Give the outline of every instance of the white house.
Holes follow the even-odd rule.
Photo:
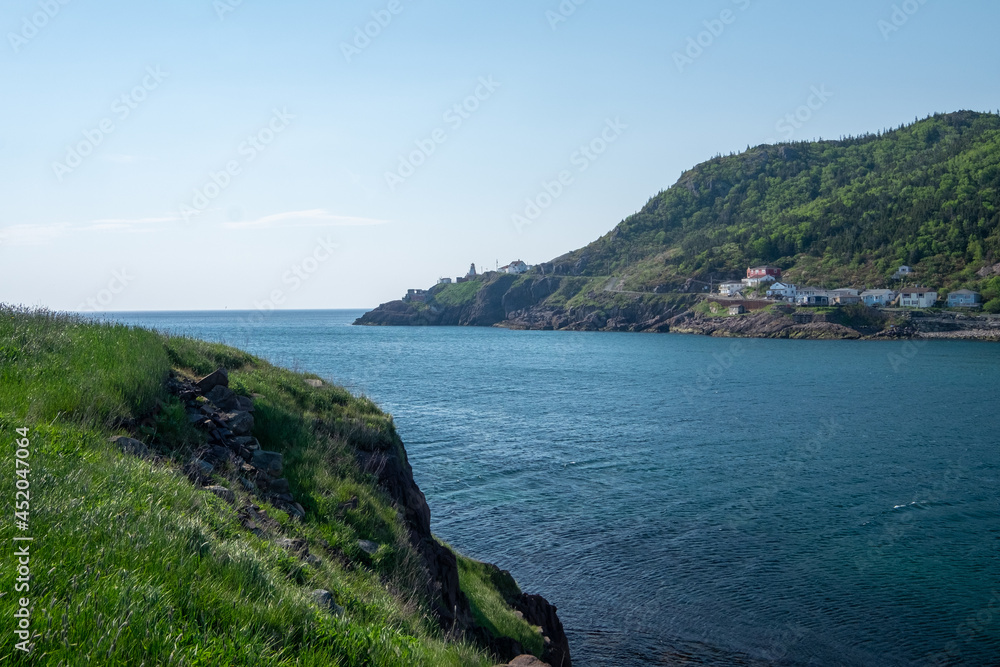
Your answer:
[[[448,277],[449,278],[441,278],[439,279],[437,284],[441,285],[442,284],[452,284],[453,282],[452,278]]]
[[[767,290],[767,296],[779,298],[783,300],[794,301],[797,295],[797,289],[795,285],[790,283],[776,282]]]
[[[937,292],[928,288],[920,287],[914,288],[905,288],[900,291],[900,306],[905,307],[926,308],[934,306],[937,300],[938,296]]]
[[[747,286],[751,287],[766,283],[776,282],[777,278],[772,275],[761,275],[757,276],[742,279],[742,283]]]
[[[866,305],[872,307],[889,305],[896,297],[896,292],[888,289],[879,289],[877,290],[866,290],[860,295],[863,301]]]
[[[981,302],[981,298],[979,293],[966,289],[962,289],[948,294],[947,301],[949,307],[973,307],[978,306]]]
[[[898,268],[896,272],[892,277],[896,279],[901,279],[908,276],[913,275],[915,272],[911,267],[906,265],[903,265]]]
[[[521,274],[527,272],[531,267],[521,260],[517,260],[505,266],[498,269],[500,273],[515,274]]]
[[[719,285],[719,293],[724,296],[735,296],[747,287],[741,282],[726,282]]]

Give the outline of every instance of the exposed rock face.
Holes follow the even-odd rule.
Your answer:
[[[856,330],[839,324],[828,322],[813,322],[798,324],[792,316],[769,312],[759,312],[744,316],[727,318],[703,316],[688,312],[680,315],[670,320],[671,330],[675,332],[727,337],[800,338],[823,339],[861,338],[861,334]]]
[[[513,601],[513,606],[522,612],[526,621],[534,625],[540,626],[545,640],[545,646],[542,659],[552,667],[572,667],[569,649],[569,643],[562,624],[557,615],[557,608],[542,597],[537,595],[523,594],[519,598]]]
[[[542,301],[556,291],[560,284],[558,280],[553,278],[539,278],[511,287],[501,298],[505,319],[512,313],[526,309]]]
[[[500,591],[508,605],[520,613],[529,624],[540,627],[544,642],[542,660],[554,667],[571,667],[569,644],[555,606],[541,596],[521,593],[510,572],[501,569],[494,565],[486,564],[486,569],[494,586]],[[488,642],[491,649],[503,659],[509,659],[523,653],[522,647],[511,640],[505,643],[501,640]]]
[[[679,297],[675,303],[648,303],[637,297],[630,305],[615,304],[601,311],[594,307],[565,308],[545,305],[544,301],[562,286],[561,278],[551,275],[540,274],[526,279],[512,275],[499,275],[483,281],[473,303],[462,306],[441,306],[434,303],[418,304],[396,301],[384,304],[362,316],[354,323],[362,325],[413,326],[501,326],[517,329],[560,329],[590,331],[602,330],[623,331],[649,331],[664,332],[668,330],[667,320],[685,309],[681,306],[687,297]]]
[[[477,294],[475,303],[467,315],[460,318],[460,324],[475,326],[491,326],[505,319],[507,314],[503,302],[505,296],[513,283],[517,280],[517,276],[505,274],[494,280],[484,284]]]
[[[982,278],[987,278],[994,275],[1000,275],[1000,262],[991,266],[987,266],[977,271],[977,275]]]
[[[384,489],[403,512],[403,517],[410,530],[411,542],[421,556],[428,573],[428,595],[434,612],[442,626],[447,630],[455,629],[462,631],[472,628],[474,624],[468,601],[460,589],[457,562],[453,553],[436,541],[430,530],[430,510],[424,495],[413,479],[412,470],[401,442],[397,442],[390,450],[370,453],[358,452],[359,459],[365,469],[375,472],[380,486]]]

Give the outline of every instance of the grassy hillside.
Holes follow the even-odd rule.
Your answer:
[[[746,267],[768,263],[786,269],[788,279],[813,285],[884,286],[899,264],[916,266],[918,281],[937,288],[984,287],[984,279],[976,272],[1000,261],[1000,115],[967,112],[935,116],[893,131],[843,140],[760,146],[740,154],[715,158],[685,173],[674,186],[652,198],[640,212],[622,221],[614,230],[587,246],[552,261],[558,274],[625,277],[624,289],[642,291],[683,289],[688,279],[707,281],[745,276]]]
[[[332,386],[310,386],[306,376],[281,369],[232,348],[122,326],[90,324],[68,316],[0,307],[0,431],[6,444],[3,450],[5,512],[13,513],[16,429],[29,428],[31,500],[29,530],[21,531],[5,520],[2,538],[9,545],[14,535],[32,535],[30,592],[16,594],[30,597],[34,651],[29,656],[15,650],[9,635],[0,647],[0,664],[199,665],[493,665],[496,661],[478,646],[445,635],[431,613],[420,580],[422,572],[398,508],[358,463],[357,452],[402,447],[390,418],[369,401]],[[226,470],[217,470],[212,482],[229,487],[237,501],[232,504],[193,485],[185,467],[206,438],[190,424],[182,403],[165,388],[169,376],[194,378],[220,367],[230,369],[230,388],[256,403],[254,434],[264,449],[283,452],[290,489],[307,513],[302,521],[248,494]],[[461,578],[476,616],[534,649],[541,647],[541,634],[499,601],[499,593],[480,577]],[[15,604],[13,567],[4,567],[0,585],[4,623],[11,627]],[[108,437],[118,434],[136,435],[150,446],[154,455],[143,458],[122,452]],[[269,519],[256,531],[247,530],[238,513],[252,503]],[[317,588],[330,591],[342,614],[320,608],[310,594]],[[280,540],[303,540],[309,551],[291,552]],[[362,539],[381,545],[372,553],[360,546]],[[476,572],[475,564],[464,560],[463,571]]]
[[[919,285],[937,289],[942,297],[962,287],[981,292],[986,313],[1000,313],[1000,115],[960,112],[935,116],[892,131],[841,140],[760,146],[698,165],[599,240],[514,277],[490,272],[467,283],[432,287],[425,303],[390,302],[359,318],[358,325],[492,325],[500,323],[520,328],[652,331],[668,330],[670,320],[691,305],[691,299],[723,281],[744,278],[748,267],[765,264],[781,267],[786,279],[802,286],[873,288]],[[904,263],[917,271],[903,283],[892,275]]]

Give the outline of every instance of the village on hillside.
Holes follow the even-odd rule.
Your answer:
[[[939,294],[935,289],[921,286],[901,287],[897,290],[889,289],[867,289],[863,291],[855,288],[826,289],[815,287],[800,287],[789,282],[782,281],[782,269],[774,267],[761,266],[748,268],[747,277],[738,282],[723,282],[718,289],[719,295],[733,301],[760,300],[760,296],[755,299],[753,294],[760,295],[766,285],[763,300],[788,303],[808,307],[844,306],[862,304],[870,307],[929,308],[938,306]],[[981,294],[970,290],[964,289],[948,293],[943,304],[950,308],[977,308],[981,306]],[[894,280],[903,282],[915,279],[915,270],[903,264],[892,276]],[[731,311],[742,312],[739,306],[732,306]]]
[[[740,281],[730,281],[719,284],[717,291],[706,285],[705,290],[710,292],[709,299],[727,303],[731,315],[758,309],[772,303],[780,303],[805,307],[834,307],[861,304],[874,308],[910,308],[923,309],[937,307],[978,309],[982,304],[981,294],[967,289],[949,292],[942,300],[938,290],[922,286],[902,286],[897,289],[876,289],[801,287],[782,279],[782,269],[769,266],[747,268],[747,276]],[[492,271],[478,273],[474,262],[465,276],[438,278],[437,285],[464,283],[494,272],[498,273],[518,275],[528,272],[533,267],[519,259]],[[902,283],[917,280],[916,270],[903,264],[892,276],[892,280]],[[431,290],[409,289],[402,299],[405,302],[425,302]]]

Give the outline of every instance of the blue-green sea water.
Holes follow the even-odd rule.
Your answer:
[[[371,397],[394,416],[419,484],[429,499],[436,534],[466,553],[510,569],[525,590],[542,594],[559,607],[577,665],[998,665],[1000,656],[1000,345],[968,342],[887,342],[740,340],[670,335],[512,331],[476,328],[373,328],[348,326],[362,311],[303,311],[255,315],[229,312],[117,314],[112,318],[240,346],[280,364],[313,372]]]

